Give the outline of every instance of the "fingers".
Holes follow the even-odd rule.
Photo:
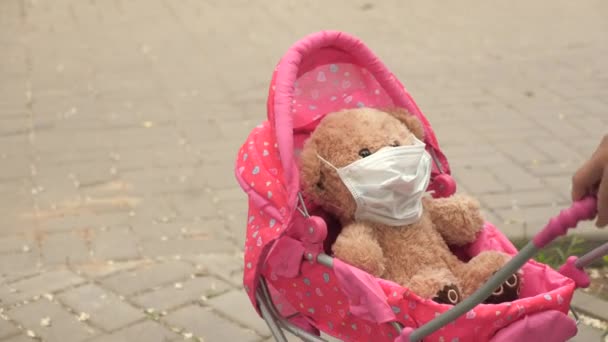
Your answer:
[[[598,214],[596,224],[599,227],[605,227],[608,223],[608,167],[604,168],[603,176],[601,182],[599,186],[597,197],[598,201]]]
[[[601,179],[603,171],[603,164],[596,158],[593,157],[583,165],[575,174],[572,179],[572,200],[575,201],[579,200],[586,195],[590,193],[593,188]]]

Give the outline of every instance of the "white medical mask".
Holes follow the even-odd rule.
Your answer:
[[[414,223],[420,219],[422,212],[422,198],[430,181],[431,165],[431,158],[425,149],[425,143],[415,138],[414,144],[410,145],[394,147],[385,147],[370,155],[341,168],[336,168],[320,156],[318,156],[321,160],[336,170],[342,181],[351,193],[357,204],[355,219],[381,223],[392,226],[399,226]]]

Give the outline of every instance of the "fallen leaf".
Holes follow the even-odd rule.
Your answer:
[[[51,326],[51,318],[49,317],[45,317],[41,319],[40,324],[40,325],[44,327],[48,327]]]
[[[90,315],[84,312],[81,312],[79,316],[78,317],[78,321],[85,322],[83,321],[88,321],[90,319]]]

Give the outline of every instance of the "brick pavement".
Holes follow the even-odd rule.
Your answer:
[[[368,43],[407,86],[433,124],[462,190],[480,197],[487,217],[513,238],[529,236],[568,202],[569,176],[608,131],[608,74],[605,56],[608,51],[608,5],[600,0],[488,3],[469,1],[457,5],[436,1],[406,3],[395,0],[376,2],[336,0],[320,2],[181,1],[155,0],[75,1],[4,0],[0,2],[0,171],[0,341],[87,341],[268,340],[269,332],[253,312],[239,286],[246,200],[231,175],[234,155],[252,127],[264,119],[266,88],[275,62],[296,39],[324,27],[353,33]],[[607,233],[585,224],[580,231],[585,237],[608,239]],[[579,340],[599,340],[599,331],[584,327]]]

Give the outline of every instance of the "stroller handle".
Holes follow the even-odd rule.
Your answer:
[[[563,210],[556,217],[552,218],[542,231],[540,232],[527,244],[501,269],[494,274],[484,285],[471,295],[455,306],[417,329],[406,328],[401,332],[400,341],[419,341],[453,321],[473,308],[482,302],[490,296],[494,290],[507,280],[510,276],[516,272],[531,258],[541,249],[556,238],[566,233],[568,229],[576,227],[579,221],[591,219],[597,214],[597,202],[595,197],[587,197],[579,201],[573,203],[571,207]]]
[[[597,198],[590,196],[576,202],[569,208],[561,211],[559,215],[551,219],[544,229],[535,236],[532,241],[539,250],[559,236],[566,234],[568,229],[576,227],[579,221],[593,219],[597,213]]]

